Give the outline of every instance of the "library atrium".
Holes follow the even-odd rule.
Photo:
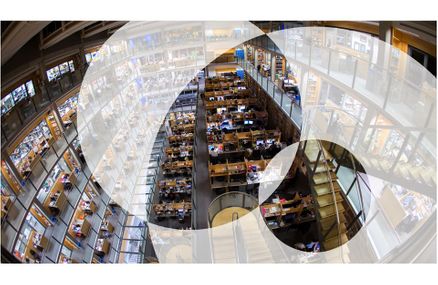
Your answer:
[[[372,263],[436,262],[436,22],[376,22],[308,21],[197,22],[39,21],[39,22],[1,22],[1,262],[6,263]]]

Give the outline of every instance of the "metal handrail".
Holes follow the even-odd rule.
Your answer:
[[[362,214],[363,216],[363,217],[364,222],[366,218],[365,213],[364,205],[363,201],[363,197],[360,185],[358,178],[358,172],[356,168],[355,161],[351,153],[349,153],[350,160],[351,160],[354,172],[355,178],[356,176],[356,180],[354,183],[355,187],[359,194],[360,201]]]
[[[239,196],[246,198],[241,200],[243,201],[238,205],[234,205],[236,206],[244,208],[244,200],[249,199],[255,203],[252,203],[252,209],[256,208],[258,206],[258,202],[257,201],[253,196],[246,193],[235,191],[231,191],[222,194],[218,196],[209,204],[208,209],[209,209],[214,205],[219,202],[220,203],[225,196],[230,195],[241,195]],[[214,215],[210,217],[210,212],[208,212],[209,218],[208,216],[208,221],[209,227],[211,227],[211,223],[214,217]],[[232,206],[224,207],[221,206],[219,211]]]
[[[239,233],[240,228],[240,224],[238,220],[239,218],[239,216],[237,212],[233,212],[232,215],[232,222],[233,238],[234,242],[235,254],[236,262],[238,263],[247,262],[246,258],[247,256],[246,247],[244,247],[245,256],[245,260],[241,260],[240,258],[239,251],[240,253],[238,238],[238,234],[240,237],[240,231]]]
[[[342,246],[342,242],[340,232],[340,222],[339,211],[336,199],[336,195],[333,183],[331,178],[331,174],[323,148],[320,141],[316,140],[323,158],[323,163],[325,167],[328,177],[334,203],[336,216],[337,230],[338,230],[337,234],[338,238],[338,246]],[[318,162],[320,161],[316,161],[316,165]],[[341,253],[341,257],[343,258],[343,256]],[[342,253],[342,248],[341,251]]]

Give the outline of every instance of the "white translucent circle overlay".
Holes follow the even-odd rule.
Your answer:
[[[178,95],[203,68],[224,52],[264,33],[250,22],[132,22],[115,32],[103,45],[87,71],[83,81],[79,98],[78,117],[79,137],[87,164],[104,191],[124,209],[147,222],[155,251],[160,262],[184,262],[205,263],[236,262],[264,263],[279,262],[303,263],[310,262],[380,262],[408,242],[410,236],[424,230],[419,226],[406,230],[406,237],[394,233],[395,229],[388,224],[393,210],[383,194],[388,187],[411,191],[430,202],[430,209],[421,213],[424,220],[435,221],[436,185],[428,188],[414,182],[405,184],[395,175],[389,175],[378,170],[368,161],[369,149],[360,144],[351,144],[351,140],[364,140],[367,132],[376,128],[374,121],[363,121],[358,114],[352,113],[345,102],[335,105],[329,99],[314,103],[306,97],[309,91],[306,79],[300,85],[302,100],[302,128],[301,141],[308,139],[321,139],[331,141],[348,149],[365,167],[371,194],[367,216],[372,217],[349,242],[329,252],[309,253],[296,250],[280,242],[267,227],[258,208],[235,221],[218,227],[198,230],[179,230],[162,227],[149,222],[144,193],[153,195],[147,183],[147,170],[156,136],[170,108]],[[337,66],[335,60],[356,57],[336,43],[338,30],[331,28],[295,28],[267,34],[286,57],[288,63],[298,67],[303,73],[323,79],[327,88],[334,85],[378,115],[388,117],[396,122],[384,128],[425,137],[417,147],[425,149],[436,161],[436,79],[414,60],[398,50],[368,35],[350,31],[343,31],[345,38],[365,38],[371,48],[368,58],[346,67]],[[270,162],[263,176],[259,192],[259,203],[265,201],[277,187],[289,169],[297,151],[298,142],[285,149]],[[345,125],[329,125],[322,115],[329,113],[349,118],[361,131],[354,137],[344,135]],[[435,163],[423,162],[411,166],[436,173]],[[409,250],[421,252],[425,245],[413,244]],[[314,35],[324,33],[323,41],[316,41]],[[377,138],[371,137],[367,143],[378,143]],[[386,80],[392,80],[390,87],[384,88]],[[399,257],[398,262],[410,262]],[[333,66],[329,72],[324,66]],[[237,226],[240,234],[235,235]]]

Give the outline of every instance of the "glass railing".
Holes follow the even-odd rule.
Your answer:
[[[268,77],[263,76],[250,62],[243,59],[237,58],[237,62],[264,90],[268,94],[276,101],[281,108],[292,120],[298,129],[301,129],[302,123],[302,114],[301,109],[299,105],[295,100],[289,93],[285,92],[279,87]]]
[[[393,59],[389,60],[389,68],[383,68],[372,62],[372,58],[366,59],[357,55],[357,51],[345,49],[341,51],[328,47],[305,43],[302,39],[294,40],[289,42],[284,54],[290,64],[298,64],[308,68],[312,68],[320,74],[334,79],[357,92],[365,98],[406,126],[413,125],[426,125],[428,112],[424,112],[424,106],[429,106],[432,111],[434,107],[434,102],[435,86],[430,82],[432,78],[426,69],[412,60],[408,60],[409,56],[393,48],[380,43],[375,44],[377,49],[376,54],[387,53],[397,53],[399,62],[405,62],[406,66],[404,72],[395,68],[391,68]],[[422,110],[421,114],[408,111],[417,106]],[[400,76],[408,72],[413,76]]]
[[[247,263],[248,261],[248,254],[247,249],[244,242],[242,242],[243,240],[243,235],[241,227],[240,228],[239,216],[237,212],[232,213],[232,218],[233,226],[232,225],[233,232],[233,236],[236,260],[237,263]]]
[[[232,207],[236,207],[243,208],[251,210],[258,207],[258,203],[257,199],[250,195],[242,192],[231,191],[220,195],[213,200],[210,204],[208,208],[208,217],[209,225],[211,226],[213,220],[217,213],[218,213],[224,209]]]
[[[18,108],[14,108],[7,114],[2,117],[2,146],[7,144],[11,140],[38,114],[40,114],[45,111],[48,106],[77,86],[80,85],[84,76],[88,66],[84,66],[78,67],[74,73],[67,73],[61,78],[53,82],[45,84],[39,87],[39,92],[26,103],[28,105]]]

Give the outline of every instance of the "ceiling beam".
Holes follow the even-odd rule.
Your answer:
[[[67,22],[63,23],[62,27],[42,39],[41,49],[46,49],[52,46],[66,38],[79,31],[95,23],[95,21],[70,21],[72,22]]]
[[[102,32],[116,28],[118,28],[127,23],[127,21],[109,21],[107,22],[102,22],[98,24],[91,26],[90,26],[83,31],[83,38],[87,38]]]
[[[46,26],[51,22],[49,21],[15,21],[10,23],[6,30],[2,33],[1,38],[1,66],[10,59],[20,49],[28,42]]]

